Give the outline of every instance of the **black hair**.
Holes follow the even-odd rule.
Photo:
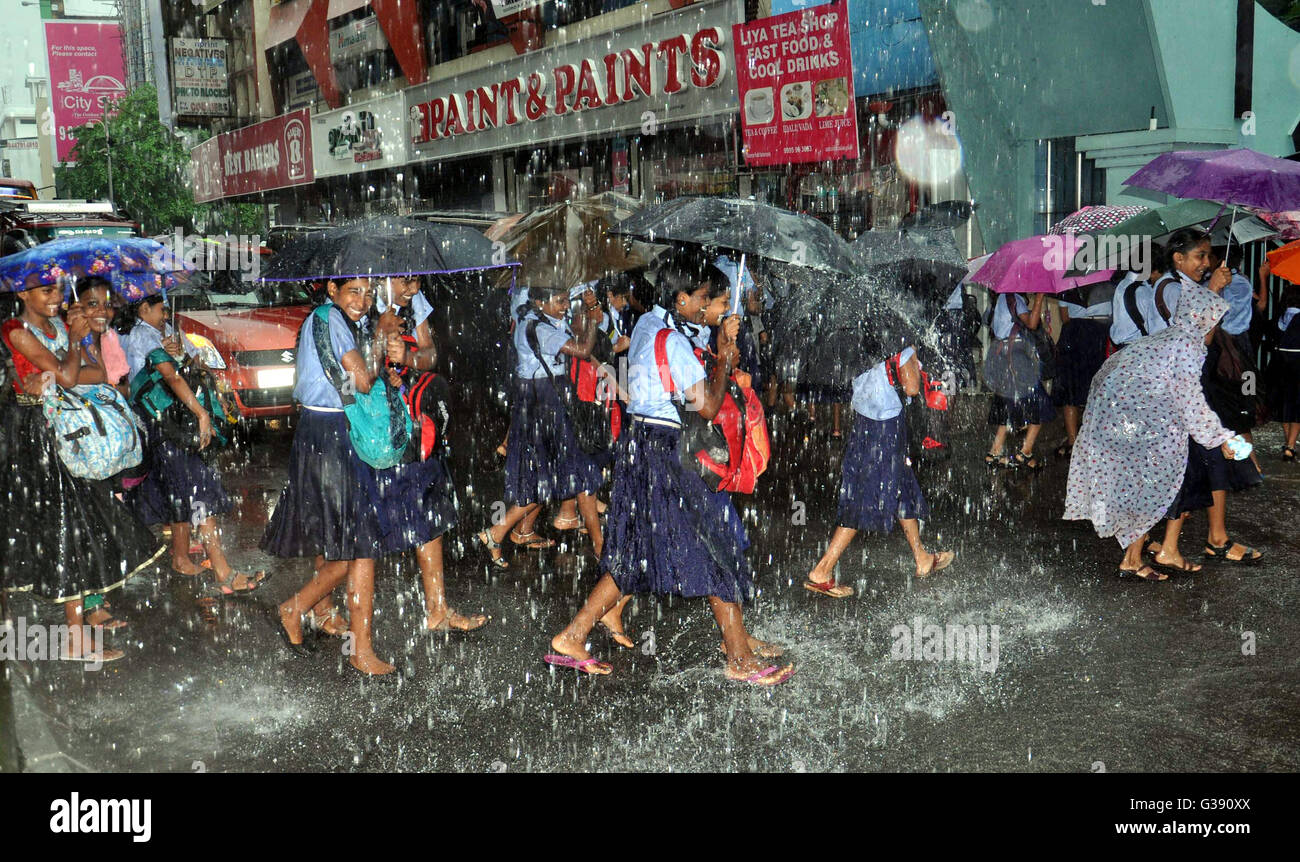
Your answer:
[[[1236,269],[1240,268],[1244,255],[1244,251],[1240,243],[1234,243],[1230,247],[1218,246],[1214,247],[1213,251],[1217,258],[1223,261],[1229,269]]]
[[[544,302],[548,301],[557,294],[563,293],[567,295],[569,289],[554,284],[548,285],[538,285],[534,284],[529,286],[528,291],[528,297],[531,302]]]
[[[102,289],[106,291],[111,301],[113,297],[112,285],[108,279],[98,276],[92,276],[84,279],[80,279],[75,283],[73,291],[74,297],[78,297],[87,291],[94,289]]]
[[[1167,252],[1166,248],[1163,244],[1152,242],[1151,247],[1151,259],[1150,264],[1152,272],[1158,272],[1163,275],[1168,271],[1166,262]]]
[[[1200,244],[1209,240],[1210,236],[1208,232],[1197,226],[1183,228],[1174,232],[1165,245],[1164,266],[1163,272],[1167,273],[1174,272],[1177,268],[1174,262],[1174,256],[1178,254],[1187,255]]]
[[[164,300],[159,294],[145,298],[139,301],[126,306],[113,320],[113,327],[119,334],[126,335],[130,333],[139,320],[139,312],[141,307],[145,305],[161,304]]]
[[[707,282],[709,286],[707,298],[711,300],[728,292],[731,284],[724,273],[711,263],[688,263],[673,261],[661,268],[658,275],[659,300],[662,307],[671,311],[675,307],[677,296],[682,293],[692,294]]]

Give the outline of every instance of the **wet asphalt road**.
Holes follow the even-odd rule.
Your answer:
[[[843,559],[840,580],[857,586],[858,596],[842,602],[811,595],[799,585],[831,535],[841,442],[829,439],[829,409],[821,407],[817,422],[774,418],[777,458],[757,496],[739,504],[749,523],[761,594],[745,614],[754,634],[786,645],[797,675],[774,690],[755,690],[724,680],[717,631],[703,602],[639,597],[626,618],[639,648],[623,651],[596,631],[592,652],[614,663],[613,676],[584,678],[542,664],[550,636],[567,622],[598,575],[583,549],[512,555],[510,572],[493,571],[465,545],[500,495],[501,477],[492,450],[504,434],[504,418],[485,413],[456,432],[461,520],[449,547],[448,590],[457,609],[490,613],[491,625],[468,635],[426,635],[414,558],[390,558],[381,565],[376,601],[377,649],[408,672],[403,680],[364,680],[329,641],[312,658],[290,656],[264,615],[307,580],[310,564],[266,558],[255,546],[283,479],[290,435],[265,431],[227,459],[226,480],[240,507],[226,519],[228,548],[236,565],[274,570],[274,580],[256,595],[204,604],[193,580],[157,572],[139,577],[110,599],[130,627],[107,638],[129,656],[94,673],[67,662],[8,663],[40,706],[64,751],[90,769],[139,771],[364,770],[552,771],[557,770],[831,770],[1226,771],[1300,769],[1300,666],[1295,516],[1300,466],[1280,463],[1278,425],[1257,434],[1268,476],[1263,487],[1229,499],[1229,532],[1268,553],[1255,568],[1208,565],[1202,573],[1157,584],[1115,578],[1119,548],[1084,525],[1061,522],[1066,464],[1056,459],[1040,474],[990,472],[981,464],[988,437],[983,398],[958,400],[954,459],[919,471],[934,513],[923,534],[929,544],[958,551],[955,567],[925,582],[915,580],[902,534],[860,537]],[[997,665],[990,671],[969,660],[893,660],[891,629],[919,618],[926,624],[999,626]],[[60,611],[16,596],[9,614],[57,623]],[[1187,527],[1184,552],[1199,551],[1206,520],[1198,514]],[[1062,437],[1059,422],[1044,431],[1040,453]]]

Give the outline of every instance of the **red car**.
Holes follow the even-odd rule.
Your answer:
[[[237,273],[219,272],[215,273],[199,272],[186,285],[169,291],[176,322],[220,381],[233,392],[242,415],[247,419],[278,419],[294,414],[293,388],[295,380],[296,341],[299,328],[313,306],[305,290],[299,284],[242,282]]]

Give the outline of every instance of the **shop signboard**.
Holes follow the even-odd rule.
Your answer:
[[[309,137],[309,112],[303,109],[253,125],[222,134],[205,142],[192,150],[195,200],[199,202],[266,191],[311,183],[314,178],[312,152]]]
[[[101,119],[113,102],[125,96],[125,65],[119,24],[77,20],[73,21],[48,21],[44,23],[52,95],[51,102],[55,131],[57,161],[68,163],[76,142],[75,131],[78,127]]]
[[[195,39],[171,38],[171,47],[173,99],[176,114],[188,116],[228,116],[230,112],[230,98],[227,65],[227,41],[219,39]]]
[[[371,15],[330,30],[330,56],[333,63],[381,51],[388,47],[387,41],[379,25],[377,15]]]
[[[315,115],[311,119],[311,137],[315,177],[331,176],[400,165],[407,161],[404,115],[404,101],[400,95],[393,96]]]
[[[288,77],[284,108],[286,112],[308,107],[321,98],[320,92],[313,73],[307,70]]]
[[[742,0],[697,2],[678,11],[645,18],[639,23],[535,52],[465,74],[405,90],[409,140],[413,159],[450,157],[561,141],[626,133],[653,135],[665,124],[707,118],[724,119],[736,110],[736,79],[729,47],[731,21],[743,19]]]
[[[543,4],[544,0],[492,0],[492,8],[497,19],[501,20],[507,17]]]
[[[846,3],[840,2],[733,25],[733,42],[741,108],[745,163],[760,166],[854,158],[859,155],[852,64]]]

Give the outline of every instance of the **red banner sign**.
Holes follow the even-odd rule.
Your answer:
[[[194,148],[191,153],[195,200],[201,202],[311,183],[314,177],[309,130],[310,115],[308,109],[301,109],[263,122],[219,135]]]
[[[741,106],[745,162],[750,165],[760,166],[858,157],[858,143],[847,5],[842,2],[760,19],[749,24],[733,24],[733,39]]]

